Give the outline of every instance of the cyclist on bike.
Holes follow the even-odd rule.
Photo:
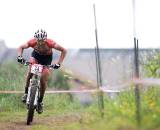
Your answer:
[[[60,67],[66,55],[66,49],[61,46],[54,41],[50,39],[47,38],[47,34],[45,30],[39,29],[41,30],[37,30],[34,35],[34,38],[30,40],[25,44],[21,45],[18,49],[18,54],[17,61],[20,63],[22,63],[26,60],[22,57],[23,51],[23,50],[29,48],[29,47],[33,48],[32,55],[31,53],[30,61],[32,64],[37,63],[43,65],[51,65],[52,63],[52,58],[53,48],[61,52],[61,54],[56,64],[54,64],[54,68],[57,69]],[[38,109],[39,107],[38,113],[42,113],[43,111],[43,99],[46,87],[47,87],[47,82],[50,72],[48,68],[44,68],[44,70],[42,73],[41,80],[40,78],[41,84],[40,97],[38,101]],[[25,104],[26,102],[28,90],[29,85],[32,75],[30,72],[30,68],[26,79],[25,93],[22,97],[22,100]]]

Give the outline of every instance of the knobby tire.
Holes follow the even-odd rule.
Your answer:
[[[31,121],[32,122],[34,114],[35,107],[34,104],[35,97],[37,89],[37,87],[36,86],[32,86],[31,88],[30,99],[28,111],[27,120],[27,125],[30,125]]]

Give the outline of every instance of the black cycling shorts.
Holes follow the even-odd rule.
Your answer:
[[[52,59],[52,54],[50,55],[41,55],[34,50],[33,51],[31,56],[37,60],[38,64],[45,65],[51,65]]]

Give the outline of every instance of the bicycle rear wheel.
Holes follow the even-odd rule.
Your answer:
[[[30,95],[29,104],[27,118],[27,125],[30,125],[31,121],[32,122],[34,114],[35,106],[34,105],[35,97],[37,89],[37,87],[36,86],[32,86],[30,91]]]

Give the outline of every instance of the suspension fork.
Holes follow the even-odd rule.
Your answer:
[[[30,84],[28,90],[27,102],[25,103],[29,104],[30,100],[29,102],[31,91],[31,87],[36,87],[37,88],[35,96],[34,104],[36,107],[37,103],[38,99],[39,99],[40,93],[40,80],[38,75],[34,75],[34,73],[32,77],[30,80]]]
[[[36,87],[36,92],[34,104],[36,106],[38,102],[40,95],[40,77],[37,75],[33,75],[33,80],[35,84],[34,87]]]

